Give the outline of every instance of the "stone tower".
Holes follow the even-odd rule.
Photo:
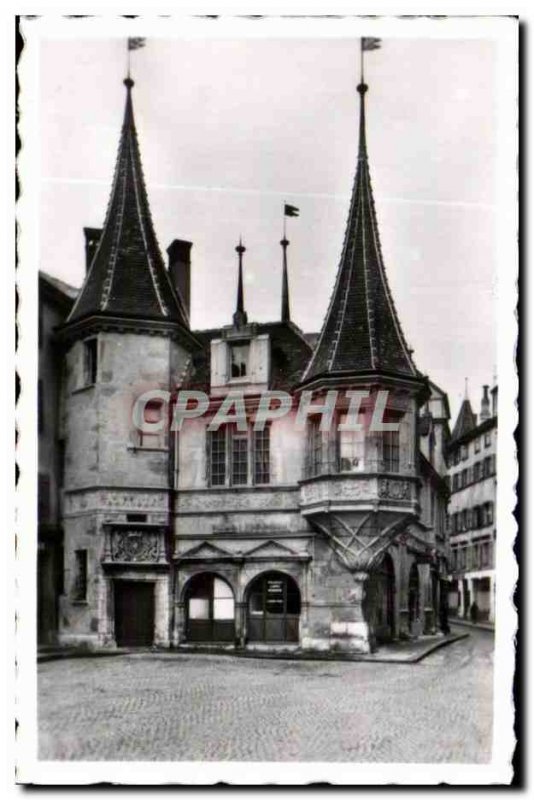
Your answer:
[[[84,284],[68,318],[60,332],[64,355],[62,435],[65,458],[65,480],[62,514],[64,541],[65,590],[60,611],[60,638],[64,643],[119,644],[133,609],[148,619],[146,628],[136,627],[139,644],[168,645],[170,604],[169,593],[170,514],[172,510],[173,460],[166,433],[145,435],[133,426],[132,409],[137,397],[149,389],[171,391],[183,372],[196,341],[189,329],[188,312],[165,267],[153,227],[143,174],[132,103],[133,81],[127,77],[125,111],[110,199],[101,235],[93,247]],[[168,412],[160,402],[146,406],[145,419],[154,422]]]
[[[365,97],[369,86],[362,82],[357,87],[360,98],[358,162],[342,252],[334,289],[316,348],[303,375],[299,390],[309,392],[310,404],[308,419],[308,465],[300,492],[301,512],[323,537],[317,539],[312,582],[319,588],[311,603],[335,606],[334,616],[316,614],[316,624],[311,626],[309,646],[327,641],[332,649],[366,651],[374,648],[376,639],[409,634],[410,621],[433,627],[430,569],[431,565],[432,534],[421,521],[421,470],[417,427],[420,408],[430,395],[427,379],[417,370],[400,325],[386,276],[373,197],[366,139]],[[319,424],[331,390],[338,390],[338,399],[327,430]],[[362,429],[339,431],[349,421],[351,396],[360,411],[353,419]],[[385,409],[374,418],[385,424],[383,431],[370,424],[382,401]]]

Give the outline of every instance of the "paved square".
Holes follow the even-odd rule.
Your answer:
[[[120,760],[188,760],[410,762],[487,762],[491,756],[493,635],[475,630],[469,638],[439,650],[417,665],[280,661],[204,655],[140,654],[103,658],[69,659],[44,663],[39,666],[40,759]]]

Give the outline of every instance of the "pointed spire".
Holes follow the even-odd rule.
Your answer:
[[[288,276],[287,261],[287,248],[290,242],[288,241],[284,233],[283,239],[280,242],[283,249],[283,265],[282,288],[281,319],[282,322],[291,322],[290,310]]]
[[[475,428],[477,423],[475,414],[474,414],[469,400],[466,396],[463,401],[451,436],[452,440],[458,439]]]
[[[238,244],[235,249],[238,254],[238,278],[237,299],[236,310],[233,316],[233,322],[235,327],[242,327],[247,324],[248,320],[247,314],[244,308],[243,272],[243,265],[242,263],[243,255],[246,250],[242,243],[241,236]]]
[[[419,374],[412,359],[412,352],[405,341],[387,280],[381,249],[368,160],[366,135],[365,98],[368,87],[363,81],[357,87],[360,98],[358,161],[341,259],[333,292],[318,343],[303,376],[303,382],[333,374],[346,375],[371,372],[382,372],[418,378]]]
[[[177,322],[188,329],[187,313],[170,280],[160,251],[152,221],[142,167],[133,110],[132,96],[133,80],[128,76],[124,81],[126,92],[125,110],[113,183],[105,223],[82,289],[68,319],[68,323],[92,315],[139,317]]]

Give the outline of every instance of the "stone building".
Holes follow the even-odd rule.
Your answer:
[[[64,444],[65,463],[61,513],[64,533],[64,581],[60,603],[59,640],[64,644],[185,646],[212,645],[246,648],[297,647],[311,650],[369,652],[386,640],[436,632],[447,587],[445,447],[449,433],[447,396],[417,369],[404,337],[386,277],[371,186],[365,131],[365,84],[360,84],[360,130],[357,168],[340,265],[328,310],[319,337],[305,335],[291,319],[287,273],[287,239],[282,240],[284,273],[280,321],[257,323],[248,320],[243,289],[245,246],[238,244],[236,312],[223,328],[193,331],[189,324],[190,243],[176,240],[168,249],[169,265],[163,263],[150,214],[133,114],[131,80],[127,78],[125,112],[110,200],[103,229],[86,229],[87,275],[76,301],[56,335],[63,362],[59,437]],[[186,389],[208,395],[206,414],[186,420],[178,432],[169,431],[166,420],[173,416],[177,393]],[[291,406],[261,429],[256,424],[264,391],[289,393]],[[138,397],[148,390],[170,392],[170,403],[155,399],[145,406],[144,421],[161,423],[161,430],[148,433],[134,425],[132,411]],[[211,431],[210,422],[238,392],[246,411],[240,418]],[[359,430],[347,430],[354,393],[360,392]],[[385,430],[374,430],[374,414],[383,397]]]
[[[498,416],[497,409],[498,389],[496,385],[489,392],[489,385],[484,385],[478,421],[467,396],[463,402],[447,449],[449,468],[450,491],[449,518],[451,575],[449,605],[451,614],[470,619],[473,612],[477,620],[495,622],[495,561],[497,476],[496,463]]]
[[[58,412],[61,387],[61,354],[56,345],[54,329],[64,321],[71,308],[77,293],[74,288],[44,273],[39,273],[38,364],[38,553],[37,621],[38,639],[41,644],[53,644],[57,632],[58,618],[58,598],[62,592],[63,566],[63,541],[60,517],[60,492],[63,481],[63,444],[59,436],[59,416]]]

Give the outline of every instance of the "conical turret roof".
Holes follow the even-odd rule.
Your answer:
[[[474,429],[477,425],[476,416],[473,411],[469,400],[467,397],[463,400],[451,437],[453,441],[460,438]]]
[[[333,294],[316,348],[303,376],[303,383],[322,377],[363,373],[385,373],[420,378],[405,340],[388,283],[382,256],[367,153],[365,122],[365,96],[368,86],[362,82],[358,87],[360,98],[360,121],[358,163],[341,258]]]
[[[185,328],[189,328],[188,315],[169,278],[154,231],[143,173],[133,110],[132,95],[133,81],[128,77],[124,82],[127,90],[126,103],[112,190],[102,234],[79,296],[66,324],[94,315],[117,316],[159,320],[178,323]]]

